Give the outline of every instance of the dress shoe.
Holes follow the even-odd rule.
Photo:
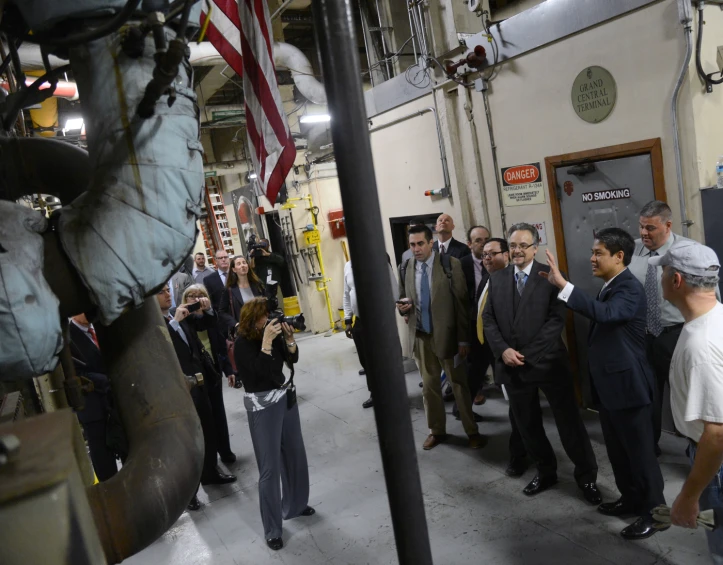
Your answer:
[[[580,486],[581,491],[582,490],[585,500],[594,505],[600,505],[602,501],[602,497],[600,492],[595,483],[587,483]]]
[[[426,439],[423,444],[423,450],[430,450],[447,440],[447,434],[441,435],[436,435],[430,434]]]
[[[475,397],[473,401],[474,405],[483,405],[486,401],[486,397],[483,393],[479,392]]]
[[[505,469],[505,473],[507,476],[515,478],[520,477],[524,474],[528,467],[527,462],[523,459],[510,459],[507,468]]]
[[[202,477],[201,482],[202,485],[214,485],[227,484],[236,482],[237,477],[233,475],[221,473],[218,469],[215,474],[207,477]]]
[[[359,375],[366,375],[366,373],[365,369],[360,369],[358,372]]]
[[[621,531],[621,536],[627,540],[640,540],[650,537],[659,531],[663,531],[668,529],[671,525],[663,525],[657,522],[650,516],[639,517],[633,524],[628,526]]]
[[[621,498],[613,502],[603,503],[598,506],[598,512],[604,515],[611,516],[617,516],[634,515],[635,512],[631,505],[629,505]]]
[[[371,395],[368,400],[366,400],[362,405],[364,409],[373,407],[373,398]]]
[[[199,500],[195,494],[194,496],[189,503],[187,507],[188,511],[197,511],[201,508],[201,504]]]
[[[450,390],[447,392],[443,394],[443,400],[446,402],[450,402],[455,400],[454,394],[450,387]]]
[[[266,542],[269,548],[275,551],[277,551],[283,548],[283,542],[282,538],[273,538],[271,539],[267,539]]]
[[[423,386],[423,382],[420,382],[419,384],[419,388],[423,388],[424,384]]]
[[[523,489],[523,493],[528,496],[533,496],[538,494],[548,489],[557,483],[557,476],[549,477],[541,477],[537,474],[534,479]]]
[[[485,446],[488,440],[487,437],[480,434],[469,435],[468,447],[472,449],[479,449]]]
[[[302,516],[308,517],[314,515],[316,512],[314,508],[310,506],[308,506],[299,514]]]
[[[228,464],[236,462],[237,458],[237,457],[233,452],[230,452],[226,453],[220,454],[220,458],[222,462]]]
[[[475,422],[481,422],[483,421],[483,417],[475,412],[473,412],[473,417]],[[457,420],[461,420],[461,417],[458,409],[454,410],[453,410],[452,414]]]

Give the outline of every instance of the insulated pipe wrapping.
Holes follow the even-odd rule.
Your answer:
[[[101,322],[106,325],[114,321],[128,307],[142,305],[144,298],[166,281],[192,250],[196,235],[196,219],[200,215],[203,180],[202,149],[191,68],[188,62],[182,64],[175,82],[176,100],[169,108],[169,94],[164,94],[155,107],[155,115],[145,120],[137,116],[136,109],[152,76],[155,65],[153,39],[147,38],[143,57],[134,60],[123,54],[118,33],[70,50],[70,60],[83,102],[90,161],[91,188],[62,210],[59,222],[60,239],[66,253],[88,288],[91,299],[98,307]]]
[[[294,81],[299,91],[305,97],[314,104],[325,105],[327,102],[326,92],[323,84],[318,81],[314,76],[313,69],[308,59],[301,50],[287,43],[276,42],[273,47],[273,54],[275,63],[278,67],[287,68],[291,73]]]
[[[0,224],[0,380],[26,379],[53,370],[57,363],[57,355],[62,348],[63,343],[58,310],[58,300],[43,276],[44,245],[41,233],[47,228],[47,220],[39,213],[25,206],[11,202],[0,200],[0,217],[4,218]]]

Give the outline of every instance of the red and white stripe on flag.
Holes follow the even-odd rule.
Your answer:
[[[281,100],[273,59],[273,47],[270,31],[270,14],[265,0],[212,0],[214,7],[211,13],[207,36],[232,69],[243,79],[247,135],[251,149],[251,156],[259,185],[271,204],[275,204],[278,193],[295,160],[296,151]],[[200,17],[202,26],[207,16],[205,10]]]

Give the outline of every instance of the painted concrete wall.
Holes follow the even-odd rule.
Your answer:
[[[674,0],[667,0],[518,58],[506,64],[492,83],[490,97],[500,168],[539,161],[544,166],[545,157],[657,137],[661,137],[668,201],[673,209],[677,230],[680,224],[670,110],[673,87],[683,58],[683,37]],[[570,98],[572,85],[578,73],[591,65],[602,66],[612,73],[618,88],[617,103],[611,115],[600,124],[588,124],[575,114]],[[550,246],[554,249],[555,243],[546,177],[544,173],[546,204],[506,207],[508,226],[518,221],[545,222]],[[480,126],[479,138],[488,203],[493,207],[496,201],[494,173],[487,130]],[[475,122],[485,124],[482,95],[475,92],[473,96]],[[681,101],[681,120],[691,121],[689,92],[684,92]]]

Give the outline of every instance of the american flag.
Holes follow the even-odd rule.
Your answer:
[[[213,6],[206,35],[228,64],[243,80],[246,125],[252,160],[257,177],[256,181],[272,205],[276,202],[277,196],[295,160],[296,150],[283,107],[276,77],[274,62],[269,11],[265,0],[212,0]],[[201,26],[209,15],[203,10],[201,17]]]

